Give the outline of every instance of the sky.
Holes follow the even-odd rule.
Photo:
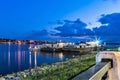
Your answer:
[[[52,41],[59,40],[73,41],[86,40],[91,40],[95,38],[96,37],[101,39],[104,41],[113,41],[117,40],[119,43],[120,39],[119,37],[120,31],[119,32],[120,26],[120,0],[0,0],[0,37],[2,38],[19,39],[23,39],[42,40],[54,40]]]

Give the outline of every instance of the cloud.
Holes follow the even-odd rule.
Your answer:
[[[96,34],[101,35],[110,35],[108,36],[116,35],[120,35],[120,13],[115,13],[111,14],[103,15],[102,16],[99,20],[99,21],[102,25],[101,24],[100,28],[96,28],[92,30],[94,30]]]
[[[102,24],[99,28],[95,28],[93,29],[96,35],[105,38],[103,39],[111,40],[109,39],[114,40],[120,40],[120,36],[119,38],[120,34],[120,13],[111,13],[113,14],[102,15],[100,19],[98,21]]]
[[[86,28],[88,25],[80,20],[81,19],[74,20],[76,21],[64,20],[64,24],[61,25],[56,27],[55,30],[59,31],[52,35],[56,36],[65,37],[69,37],[79,39],[84,39],[82,38],[86,39],[90,39],[94,38],[94,36],[100,37],[102,40],[109,41],[113,41],[117,40],[115,41],[120,41],[120,13],[113,13],[111,14],[107,14],[101,15],[101,17],[98,21],[101,25],[99,27],[95,28],[94,27],[92,32],[91,30]],[[90,26],[92,24],[91,22]]]
[[[56,27],[55,30],[59,31],[53,35],[55,36],[68,37],[77,37],[89,35],[92,35],[93,33],[91,30],[86,28],[87,24],[81,21],[79,20],[81,19],[78,19],[74,21],[66,20],[64,20],[64,24]]]
[[[58,19],[56,24],[59,24],[53,29],[55,30],[49,31],[45,30],[45,29],[38,31],[35,30],[30,32],[28,36],[27,35],[27,40],[28,38],[30,39],[45,40],[50,40],[57,41],[62,40],[66,41],[79,40],[90,40],[94,39],[94,36],[100,37],[102,40],[107,41],[120,41],[120,17],[120,13],[114,13],[110,14],[106,14],[100,16],[102,17],[97,21],[101,23],[101,25],[99,27],[95,28],[92,29],[94,30],[91,30],[85,27],[89,26],[88,25],[79,19],[75,20],[76,21],[67,20],[61,21],[59,20]],[[88,24],[90,25],[93,23]]]

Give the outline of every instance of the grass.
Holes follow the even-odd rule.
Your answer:
[[[20,79],[23,80],[66,80],[70,79],[74,76],[83,71],[84,71],[90,67],[95,64],[95,56],[93,55],[86,57],[82,59],[78,58],[72,59],[66,61],[60,62],[60,65],[57,65],[50,68],[46,70],[39,72],[38,73],[34,75],[28,76],[25,78]]]
[[[118,48],[110,48],[112,49],[107,49],[107,51],[117,51],[118,53]]]

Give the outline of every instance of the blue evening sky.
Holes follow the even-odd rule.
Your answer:
[[[67,20],[74,21],[78,19],[79,18],[82,23],[83,21],[86,25],[85,27],[91,29],[95,27],[100,27],[101,25],[101,23],[97,21],[101,18],[101,15],[105,14],[120,13],[120,1],[118,0],[0,0],[0,37],[7,38],[26,39],[41,39],[41,37],[44,37],[46,39],[51,36],[53,35],[43,35],[43,33],[47,33],[54,31],[54,27],[55,29],[58,25],[58,21],[62,23],[61,21]],[[54,35],[54,38],[59,37],[63,38],[62,36],[57,34],[57,35],[58,36]],[[37,38],[35,38],[37,33],[41,36],[39,38],[37,34]],[[80,36],[78,37],[82,37],[84,36]],[[86,36],[85,34],[84,37]],[[88,34],[87,36],[89,36]],[[47,36],[47,38],[45,37]],[[68,35],[67,37],[69,37]],[[74,37],[73,35],[72,37]]]

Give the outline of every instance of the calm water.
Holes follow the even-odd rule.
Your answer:
[[[33,67],[40,66],[42,64],[47,63],[49,64],[60,61],[70,58],[71,58],[75,55],[71,54],[55,53],[50,53],[34,52],[29,52],[28,48],[29,48],[30,45],[26,44],[28,45],[24,44],[25,45],[8,44],[0,44],[0,76],[2,73],[2,75],[15,72],[20,71]]]

